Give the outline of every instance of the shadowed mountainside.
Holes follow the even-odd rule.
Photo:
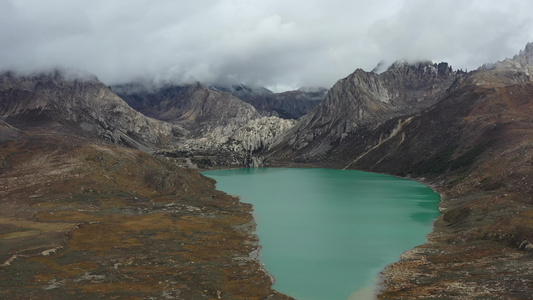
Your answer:
[[[323,101],[327,93],[327,89],[321,88],[303,88],[296,90],[279,93],[274,93],[264,88],[253,88],[243,85],[234,85],[229,87],[213,86],[209,88],[219,91],[227,92],[252,105],[256,108],[259,113],[265,116],[277,116],[286,119],[297,119],[311,112],[317,105]]]

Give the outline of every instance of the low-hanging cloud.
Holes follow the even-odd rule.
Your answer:
[[[282,1],[276,0],[260,2],[241,0],[158,1],[136,0],[121,1],[47,0],[0,0],[0,70],[13,69],[22,72],[34,72],[56,67],[81,69],[94,74],[107,84],[123,83],[134,80],[147,80],[157,82],[179,82],[196,80],[208,83],[243,83],[281,89],[314,86],[328,87],[357,68],[370,70],[382,59],[390,62],[401,59],[447,61],[455,68],[473,69],[486,62],[494,62],[516,54],[529,41],[533,41],[533,20],[529,13],[533,7],[529,1],[472,1],[456,0],[448,1],[396,0],[374,1]]]

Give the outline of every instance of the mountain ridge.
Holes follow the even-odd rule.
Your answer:
[[[447,64],[396,62],[380,74],[359,69],[336,83],[314,110],[296,121],[261,115],[257,109],[226,92],[214,91],[202,84],[145,89],[133,85],[111,89],[92,76],[68,76],[60,72],[22,76],[11,73],[0,75],[0,177],[4,207],[0,219],[3,223],[0,242],[8,246],[2,256],[6,268],[0,269],[4,295],[57,295],[67,291],[69,295],[98,294],[92,287],[108,282],[104,295],[122,296],[128,293],[117,286],[125,283],[118,270],[137,280],[131,283],[142,296],[227,297],[288,299],[272,290],[272,283],[254,258],[247,257],[255,251],[251,208],[214,190],[214,183],[189,169],[246,166],[314,166],[354,169],[398,175],[424,182],[441,194],[440,215],[426,243],[404,253],[398,262],[384,269],[378,299],[424,299],[429,297],[528,298],[532,291],[533,272],[530,268],[533,233],[533,109],[533,44],[529,43],[516,56],[469,72],[455,71]],[[173,279],[164,274],[181,274],[179,287],[154,288],[157,284],[141,274],[162,262],[148,253],[163,250],[169,237],[173,246],[173,262],[156,277],[162,282]],[[124,258],[124,253],[135,253],[135,264]],[[213,256],[218,250],[228,254],[228,260]],[[84,242],[102,240],[108,248]],[[235,284],[236,278],[251,285]]]
[[[436,295],[440,297],[501,298],[523,299],[528,297],[533,291],[525,282],[533,280],[533,272],[524,266],[530,262],[533,237],[533,224],[530,218],[533,207],[533,189],[530,183],[533,178],[532,144],[533,140],[533,84],[529,62],[533,48],[530,43],[517,56],[467,73],[450,73],[444,80],[436,79],[437,85],[426,79],[420,81],[422,89],[430,98],[420,100],[416,90],[411,93],[408,88],[409,79],[417,79],[424,69],[414,66],[398,70],[406,77],[390,76],[387,83],[380,81],[375,73],[357,70],[330,90],[324,102],[285,135],[284,139],[267,154],[267,161],[270,165],[313,166],[355,169],[390,174],[414,179],[427,184],[441,194],[440,210],[443,214],[435,221],[434,228],[426,243],[404,253],[399,261],[386,268],[381,275],[383,282],[378,295],[378,299],[425,299]],[[390,91],[403,87],[407,96],[398,108],[389,109]]]
[[[395,116],[408,113],[416,113],[434,104],[436,95],[443,92],[451,86],[457,76],[461,76],[462,72],[454,72],[446,63],[436,64],[428,62],[412,65],[402,62],[396,62],[386,71],[379,74],[358,69],[347,77],[338,81],[328,92],[325,100],[317,106],[314,111],[304,117],[286,136],[293,136],[284,143],[297,152],[303,151],[304,147],[312,147],[305,156],[323,156],[340,140],[361,127],[372,127]],[[309,146],[310,141],[321,141],[315,146]],[[303,160],[309,159],[303,156]],[[420,78],[424,78],[423,82]]]
[[[18,128],[25,128],[47,126],[60,130],[66,126],[84,136],[96,138],[102,137],[114,142],[128,144],[147,150],[153,147],[165,144],[172,138],[172,131],[179,132],[181,128],[173,127],[156,120],[147,118],[138,112],[132,109],[106,86],[94,77],[87,79],[70,79],[60,71],[56,70],[52,73],[26,76],[16,76],[10,73],[4,73],[0,78],[0,91],[2,100],[0,104],[0,114],[3,120]]]
[[[178,162],[152,153],[182,140],[187,131],[180,126],[147,117],[136,111],[97,79],[65,78],[61,72],[26,75],[5,74],[0,77],[0,203],[0,298],[179,298],[196,299],[210,297],[257,299],[292,299],[273,290],[273,280],[264,270],[257,258],[258,245],[251,206],[216,190],[214,181],[202,176],[198,171],[180,167]]]
[[[210,86],[210,88],[219,91],[228,92],[240,99],[254,106],[261,115],[266,116],[276,116],[285,119],[298,119],[308,113],[321,102],[323,101],[327,92],[326,88],[301,88],[297,90],[275,93],[265,88],[249,87],[240,83],[240,85],[232,85],[228,87],[218,85]]]

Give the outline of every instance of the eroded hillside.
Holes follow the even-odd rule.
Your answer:
[[[270,290],[271,280],[255,258],[259,247],[257,238],[253,233],[255,225],[251,213],[251,207],[215,189],[213,181],[192,170],[181,169],[141,151],[97,142],[89,143],[73,136],[45,132],[35,133],[20,133],[2,141],[0,149],[2,164],[0,175],[1,197],[0,262],[0,294],[2,298],[19,299],[126,298],[131,299],[162,298],[197,299],[201,298],[264,299],[268,297],[279,299],[286,298]]]

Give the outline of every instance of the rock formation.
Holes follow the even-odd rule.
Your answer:
[[[39,74],[28,76],[18,76],[13,73],[5,73],[0,76],[0,117],[6,122],[20,129],[39,128],[55,128],[72,132],[88,137],[103,138],[116,143],[124,144],[146,150],[166,144],[172,141],[177,133],[182,132],[180,127],[148,118],[131,108],[121,99],[95,77],[81,78],[67,76],[68,73],[57,70],[48,74]]]
[[[301,88],[296,90],[279,93],[274,93],[264,88],[253,88],[243,85],[238,85],[229,87],[211,86],[212,89],[220,91],[228,92],[240,99],[254,106],[259,113],[264,116],[277,116],[286,119],[298,119],[312,111],[317,105],[323,101],[327,93],[327,89],[321,88]]]
[[[425,62],[412,65],[402,62],[396,62],[386,71],[380,74],[359,69],[347,77],[337,82],[329,91],[324,101],[314,110],[303,118],[287,135],[288,139],[284,142],[284,147],[290,147],[291,151],[302,153],[298,160],[314,160],[324,158],[331,149],[348,135],[357,130],[364,128],[371,131],[377,126],[397,116],[415,114],[433,105],[461,73],[453,71],[446,63],[436,64]]]
[[[262,159],[254,157],[254,153],[264,149],[268,149],[275,139],[292,126],[295,122],[275,117],[261,117],[254,107],[226,92],[213,91],[200,83],[195,83],[190,85],[178,86],[172,85],[150,90],[138,85],[125,85],[112,88],[132,106],[147,116],[174,124],[186,130],[179,143],[171,144],[159,153],[176,158],[186,158],[190,161],[202,167],[219,166],[258,166]]]

